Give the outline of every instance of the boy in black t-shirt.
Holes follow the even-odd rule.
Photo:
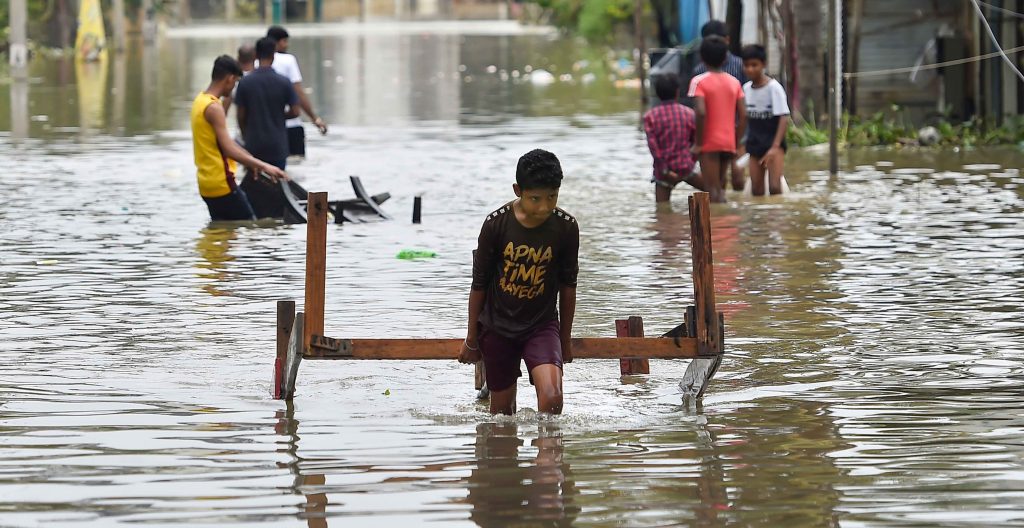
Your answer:
[[[748,121],[748,133],[746,141],[746,149],[750,156],[750,172],[752,195],[763,196],[765,192],[765,174],[768,174],[768,189],[770,194],[774,195],[783,193],[782,181],[784,156],[787,148],[785,138],[790,112],[785,91],[781,84],[765,74],[766,56],[765,48],[760,45],[747,45],[741,51],[745,72],[750,81],[743,85]]]
[[[562,178],[560,163],[553,153],[538,149],[521,156],[518,163],[513,190],[517,198],[487,216],[481,229],[473,261],[473,280],[470,294],[468,328],[459,359],[463,363],[474,363],[483,358],[490,397],[490,413],[514,414],[516,410],[516,380],[521,376],[520,363],[525,360],[531,382],[536,388],[539,412],[558,414],[562,411],[562,364],[572,361],[571,332],[575,309],[578,266],[579,230],[575,218],[556,206]]]

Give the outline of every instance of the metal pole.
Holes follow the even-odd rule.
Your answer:
[[[9,9],[9,22],[10,26],[9,43],[9,61],[12,68],[19,77],[25,73],[21,71],[27,64],[27,11],[26,0],[10,0]]]
[[[841,116],[841,101],[840,97],[841,77],[841,59],[839,51],[840,41],[840,27],[839,18],[841,14],[841,0],[830,0],[828,4],[828,15],[829,23],[828,40],[830,73],[828,85],[829,111],[829,170],[832,175],[838,174],[838,129]]]

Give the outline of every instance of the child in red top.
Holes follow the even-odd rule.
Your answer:
[[[709,71],[692,79],[688,95],[693,98],[697,117],[696,132],[697,142],[692,151],[698,155],[701,166],[702,188],[711,194],[711,201],[724,203],[725,169],[731,164],[739,142],[745,131],[747,118],[742,87],[735,78],[720,69],[728,53],[727,43],[719,37],[710,37],[703,40],[700,50],[701,57]]]

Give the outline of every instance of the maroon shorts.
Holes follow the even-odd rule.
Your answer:
[[[520,368],[521,361],[525,360],[528,372],[539,365],[552,364],[562,368],[562,355],[560,337],[560,325],[557,319],[540,326],[523,340],[512,340],[483,327],[478,340],[485,367],[486,380],[488,388],[493,391],[505,390],[514,385],[517,379],[522,374]]]

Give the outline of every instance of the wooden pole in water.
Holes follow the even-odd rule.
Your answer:
[[[124,51],[126,44],[126,24],[125,17],[124,0],[113,0],[111,17],[114,46],[114,50],[118,52]]]
[[[284,373],[290,337],[295,317],[295,301],[279,300],[277,306],[276,356],[274,366],[274,380],[272,390],[274,399],[282,399],[284,395],[283,389]]]
[[[640,98],[640,108],[641,122],[648,103],[648,97],[645,88],[645,40],[643,28],[643,10],[644,2],[641,0],[634,0],[634,26],[636,42],[635,64],[636,64],[635,70],[637,74],[639,82]]]
[[[324,325],[327,217],[328,209],[328,196],[326,192],[308,193],[307,210],[307,237],[306,264],[303,343],[303,350],[308,352],[311,335],[323,335]]]
[[[421,224],[422,202],[422,198],[419,194],[413,198],[414,200],[412,218],[412,224]]]
[[[638,316],[632,316],[625,320],[616,320],[616,337],[644,337],[643,322],[642,318]],[[620,358],[620,375],[650,374],[649,359],[645,358]]]
[[[24,75],[23,69],[27,64],[27,9],[26,0],[10,0],[9,9],[9,62],[16,76],[20,77]]]
[[[699,192],[689,196],[689,213],[691,225],[691,236],[694,292],[696,312],[696,335],[699,354],[716,354],[721,352],[720,321],[716,307],[712,250],[709,193]]]

